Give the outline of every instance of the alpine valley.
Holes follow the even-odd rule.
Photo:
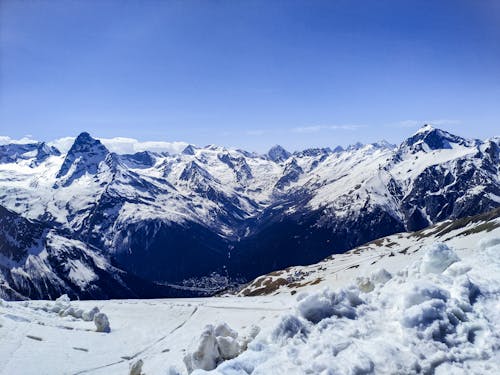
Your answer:
[[[500,206],[500,137],[482,141],[466,139],[426,125],[398,146],[384,142],[331,149],[312,149],[291,153],[277,145],[264,155],[210,145],[206,147],[188,146],[179,154],[145,152],[123,155],[110,152],[101,142],[85,132],[78,135],[67,154],[43,142],[0,145],[0,297],[4,299],[55,299],[65,292],[72,298],[91,299],[207,296],[251,280],[260,275],[288,267],[315,263],[333,254],[339,254],[376,239],[401,232],[417,231],[439,222],[471,216],[490,211]]]

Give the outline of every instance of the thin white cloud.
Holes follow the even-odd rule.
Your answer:
[[[116,137],[112,138],[98,138],[110,151],[119,154],[131,154],[143,151],[162,152],[177,153],[181,152],[188,144],[187,142],[181,142],[177,141],[173,142],[155,141],[140,141],[134,138],[120,137]],[[64,153],[69,150],[74,141],[75,137],[65,137],[47,143],[54,146]]]
[[[299,133],[314,133],[319,132],[323,130],[341,130],[354,131],[364,126],[360,125],[347,124],[345,125],[317,125],[301,127],[297,127],[292,129],[292,132]]]
[[[75,137],[63,137],[46,143],[48,144],[48,145],[56,147],[59,151],[63,152],[63,153],[68,151],[73,143],[75,139]]]
[[[0,136],[0,145],[11,144],[24,144],[38,142],[35,140],[30,136],[26,136],[20,139],[14,139],[8,136]]]

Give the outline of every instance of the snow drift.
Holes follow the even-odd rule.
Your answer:
[[[260,334],[239,357],[221,363],[214,372],[221,374],[366,374],[371,373],[396,374],[433,374],[472,374],[500,373],[500,260],[500,240],[493,239],[480,243],[473,259],[461,260],[454,251],[445,244],[437,243],[429,247],[423,257],[395,275],[381,269],[368,277],[356,280],[356,284],[335,291],[327,289],[311,294],[299,294],[294,312],[283,316],[274,329]],[[200,369],[193,374],[206,373]]]

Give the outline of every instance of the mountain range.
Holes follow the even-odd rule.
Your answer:
[[[102,298],[207,295],[235,283],[248,281],[262,274],[290,266],[314,263],[332,254],[341,253],[372,240],[400,232],[420,230],[443,220],[461,218],[489,211],[500,206],[500,182],[499,175],[500,137],[484,140],[466,139],[426,125],[397,146],[384,142],[346,147],[308,149],[292,153],[277,145],[264,155],[211,145],[204,147],[188,146],[179,154],[144,152],[122,155],[110,152],[99,140],[84,132],[79,135],[66,154],[43,142],[0,145],[0,297],[8,299],[54,298],[65,292],[79,298]]]

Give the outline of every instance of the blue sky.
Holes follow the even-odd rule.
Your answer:
[[[500,2],[494,0],[472,1],[337,1],[131,1],[37,1],[2,0],[0,4],[0,134],[18,138],[26,135],[45,140],[75,135],[84,130],[98,137],[132,137],[140,140],[185,141],[201,145],[212,143],[261,151],[278,142],[292,150],[315,146],[345,145],[356,141],[371,142],[384,138],[397,143],[427,121],[463,136],[483,138],[499,134],[500,102]]]

